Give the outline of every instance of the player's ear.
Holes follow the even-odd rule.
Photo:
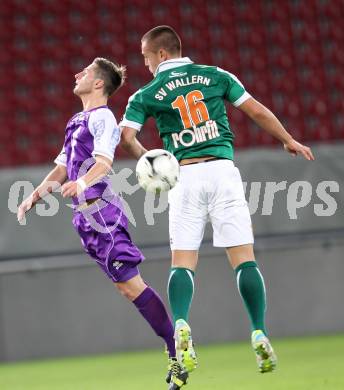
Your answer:
[[[164,61],[168,59],[168,54],[166,50],[164,49],[159,49],[159,57],[161,61]]]
[[[103,89],[104,87],[104,80],[100,79],[96,79],[95,82],[95,88],[98,89]]]

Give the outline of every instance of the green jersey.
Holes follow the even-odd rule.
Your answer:
[[[250,97],[240,81],[232,74],[217,67],[194,64],[188,57],[168,60],[159,64],[154,79],[130,97],[121,125],[133,128],[139,131],[148,117],[155,117],[160,137],[163,142],[164,148],[174,154],[178,160],[206,156],[213,156],[222,158],[233,159],[233,134],[230,127],[225,106],[225,99],[237,107]]]

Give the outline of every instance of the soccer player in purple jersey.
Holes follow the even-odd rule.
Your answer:
[[[172,373],[179,369],[175,357],[175,348],[173,334],[173,326],[163,303],[157,292],[145,283],[139,273],[138,266],[145,258],[132,241],[128,229],[128,221],[119,198],[111,189],[108,174],[111,168],[115,149],[120,139],[120,131],[113,113],[107,106],[108,98],[122,85],[125,78],[125,68],[117,65],[104,58],[96,58],[92,63],[75,76],[76,82],[74,92],[82,101],[83,110],[72,117],[66,127],[64,145],[61,152],[55,160],[56,165],[32,194],[19,205],[17,217],[20,222],[26,213],[44,196],[61,186],[62,197],[71,197],[74,205],[73,225],[80,237],[85,251],[93,258],[122,294],[132,302],[157,334],[164,339],[170,356],[168,380],[169,383]]]

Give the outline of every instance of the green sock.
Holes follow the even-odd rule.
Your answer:
[[[193,296],[194,288],[194,272],[186,268],[182,268],[176,267],[170,269],[170,275],[168,283],[168,296],[171,309],[174,321],[174,323],[179,319],[183,319],[187,322],[188,321],[189,311],[191,304]]]
[[[263,277],[259,270],[255,261],[248,261],[239,265],[235,270],[237,278],[237,283],[240,294],[244,302],[250,318],[252,330],[261,329],[266,335],[265,323],[266,295],[264,281]]]

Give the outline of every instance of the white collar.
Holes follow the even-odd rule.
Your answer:
[[[174,68],[182,66],[193,63],[193,61],[188,57],[182,57],[178,58],[175,58],[164,61],[159,64],[154,74],[154,77],[160,72]]]

